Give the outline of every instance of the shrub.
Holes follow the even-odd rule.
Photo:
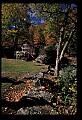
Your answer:
[[[45,58],[45,63],[50,64],[51,64],[55,63],[56,57],[56,53],[55,46],[52,44],[48,46],[45,48],[46,57]]]
[[[68,102],[70,101],[73,96],[74,98],[74,93],[76,93],[77,89],[77,85],[75,79],[76,81],[76,68],[71,66],[67,66],[69,67],[66,67],[62,69],[62,73],[60,77],[58,79],[58,83],[57,81],[56,85],[61,86],[62,86],[61,90],[62,94],[62,98],[65,102],[70,104],[72,102]],[[75,98],[76,100],[76,95]]]

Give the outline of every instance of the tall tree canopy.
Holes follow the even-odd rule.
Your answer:
[[[9,45],[13,47],[14,45],[14,50],[15,52],[18,48],[18,44],[22,44],[25,40],[30,41],[28,40],[29,38],[29,27],[31,24],[30,25],[30,20],[29,9],[28,4],[20,3],[2,3],[2,8],[1,10],[2,14],[1,12],[2,16],[2,47],[3,45],[8,47]]]
[[[66,8],[64,9],[63,10],[60,4],[56,4],[52,3],[53,4],[47,3],[40,3],[36,4],[33,3],[29,4],[29,5],[36,14],[37,16],[42,18],[46,23],[47,21],[47,27],[46,25],[45,34],[46,32],[52,34],[50,35],[56,36],[57,40],[56,46],[57,50],[56,48],[57,52],[56,62],[55,71],[55,75],[58,76],[59,69],[57,68],[59,68],[59,64],[61,60],[64,55],[65,51],[69,44],[70,43],[71,43],[70,41],[74,42],[76,41],[75,37],[76,39],[76,35],[75,32],[76,34],[77,20],[77,6],[72,7],[72,5],[70,4],[65,4]]]
[[[28,13],[28,9],[29,10],[28,4],[20,3],[2,3],[2,7],[1,12],[2,10],[2,28],[9,28],[10,30],[11,26],[14,26],[15,28],[24,27],[28,27],[28,23],[27,25],[28,21],[29,23],[30,17]]]

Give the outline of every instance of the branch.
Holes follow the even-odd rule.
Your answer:
[[[60,36],[59,47],[59,51],[60,49],[61,43],[63,40],[65,28],[67,24],[68,16],[68,15],[70,11],[70,5],[67,6],[67,11],[66,11],[64,20],[63,21],[64,24],[62,26],[60,32]]]
[[[71,39],[75,31],[76,25],[71,32],[69,37],[68,42],[67,40],[61,52],[61,54],[59,60],[60,62],[62,58],[65,50]]]
[[[41,14],[43,12],[50,13],[50,16],[54,14],[54,15],[61,14],[65,14],[65,12],[61,11],[57,12],[53,12],[45,11],[40,11]]]
[[[68,16],[76,25],[77,22],[73,20],[70,16]]]
[[[64,30],[63,26],[60,31],[60,36],[59,47],[59,52],[60,50],[61,43],[63,39],[62,38],[62,34]]]
[[[77,15],[77,13],[75,13],[72,11],[70,12],[74,15]]]

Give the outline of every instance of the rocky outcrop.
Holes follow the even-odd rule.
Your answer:
[[[46,55],[45,53],[44,55],[40,55],[34,60],[40,63],[44,63]]]

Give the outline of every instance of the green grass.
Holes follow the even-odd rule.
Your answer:
[[[24,61],[20,60],[12,59],[8,59],[2,58],[1,63],[1,75],[5,77],[10,77],[15,79],[19,79],[17,78],[21,77],[26,74],[32,72],[40,72],[44,67],[45,69],[45,65],[38,66],[37,64],[39,63],[34,62],[30,61],[32,62],[28,62],[23,60]]]
[[[16,80],[18,80],[19,78],[19,81],[21,77],[22,77],[27,74],[31,72],[39,72],[43,71],[43,70],[46,66],[43,64],[40,65],[42,66],[38,66],[39,63],[35,62],[28,62],[23,60],[22,62],[22,60],[10,59],[2,58],[1,61],[1,76],[3,77],[12,78]],[[5,97],[8,92],[9,90],[10,92],[10,87],[12,86],[13,88],[13,84],[12,83],[8,83],[6,80],[5,84],[2,80],[1,87],[1,94],[2,98],[6,98]]]

